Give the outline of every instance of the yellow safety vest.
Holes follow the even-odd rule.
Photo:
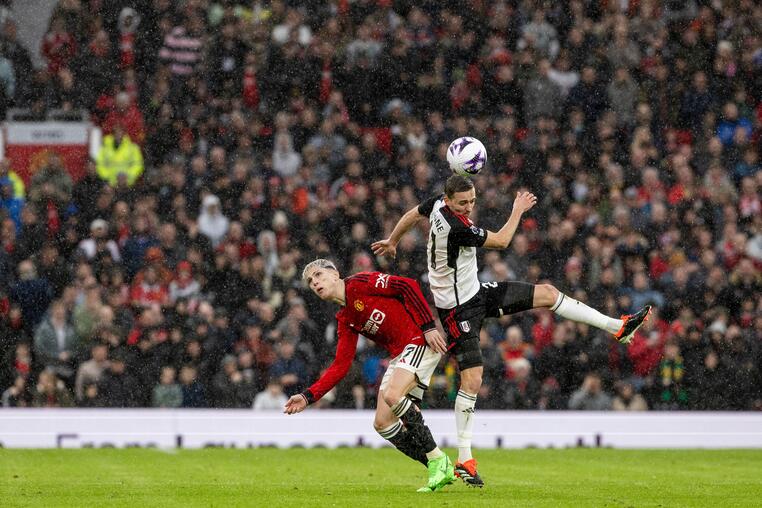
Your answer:
[[[143,158],[139,146],[132,142],[129,137],[125,133],[120,144],[117,148],[113,135],[109,135],[105,136],[101,149],[98,153],[96,162],[97,166],[97,173],[101,179],[105,180],[112,186],[116,185],[118,175],[124,173],[127,177],[128,186],[132,186],[144,171],[144,167]]]

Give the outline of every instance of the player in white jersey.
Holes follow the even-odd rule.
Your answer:
[[[403,235],[424,218],[429,220],[431,228],[428,240],[428,267],[429,282],[440,318],[450,343],[429,344],[441,353],[447,350],[454,354],[460,368],[461,384],[455,402],[456,423],[459,455],[455,470],[458,476],[471,486],[483,486],[483,482],[476,470],[476,463],[471,454],[474,407],[481,384],[483,363],[479,342],[479,335],[483,319],[544,307],[567,319],[585,323],[610,332],[621,342],[628,343],[637,329],[646,319],[650,311],[649,305],[632,315],[623,316],[619,319],[611,318],[565,295],[549,284],[531,284],[523,282],[479,282],[477,276],[476,248],[505,249],[510,243],[524,213],[535,205],[537,199],[531,192],[519,192],[514,201],[511,216],[498,232],[487,231],[474,225],[470,218],[476,201],[476,194],[472,181],[454,174],[446,182],[444,195],[432,197],[406,213],[398,222],[389,238],[373,243],[372,248],[377,255],[395,256],[397,244]]]

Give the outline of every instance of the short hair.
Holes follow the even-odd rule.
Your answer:
[[[302,274],[302,281],[309,283],[307,275],[309,271],[318,268],[331,269],[338,272],[338,270],[333,262],[327,259],[319,258],[307,264],[304,268]]]
[[[445,194],[448,198],[452,198],[455,193],[468,191],[474,188],[473,182],[467,178],[463,176],[455,174],[449,177],[446,182],[444,190]]]

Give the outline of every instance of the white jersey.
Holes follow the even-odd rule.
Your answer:
[[[477,268],[476,247],[480,247],[486,241],[486,231],[475,226],[470,219],[453,211],[445,205],[444,196],[436,196],[425,201],[419,205],[418,212],[429,218],[431,228],[427,248],[429,284],[434,297],[435,306],[440,309],[450,309],[465,303],[477,294],[480,287]]]

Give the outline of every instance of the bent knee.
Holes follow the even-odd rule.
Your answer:
[[[557,300],[560,293],[559,290],[552,285],[548,284],[540,284],[535,286],[534,297],[534,307],[550,307],[554,305]]]
[[[397,393],[393,391],[388,391],[383,393],[383,399],[390,408],[394,407],[398,403],[402,396],[402,395]]]

